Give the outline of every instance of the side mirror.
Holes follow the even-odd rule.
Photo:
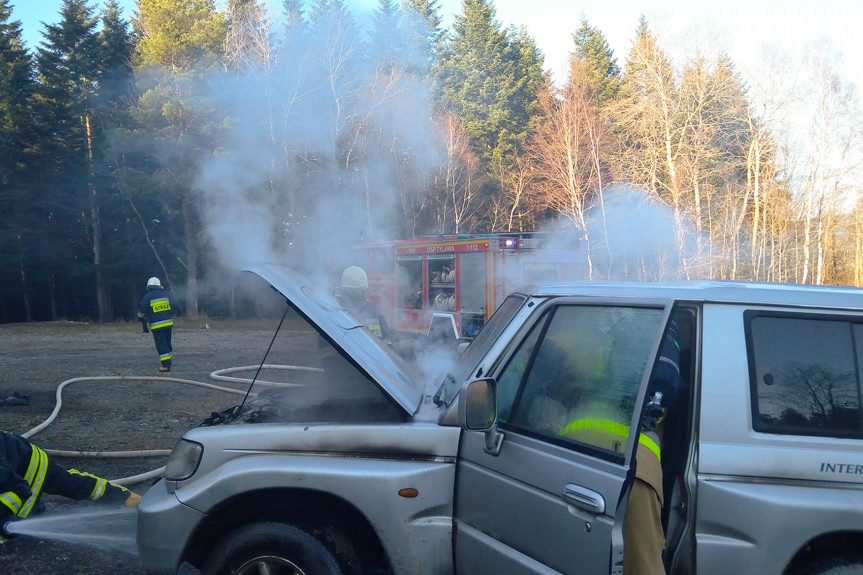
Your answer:
[[[496,420],[496,382],[491,379],[473,380],[460,390],[459,407],[459,417],[461,425],[464,429],[475,431],[487,431],[492,428]]]
[[[491,455],[497,456],[500,452],[504,436],[498,429],[496,423],[497,416],[496,383],[494,379],[482,379],[472,381],[465,386],[461,388],[459,399],[459,415],[461,426],[465,430],[485,432],[484,450]]]

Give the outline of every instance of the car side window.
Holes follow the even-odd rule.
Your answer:
[[[750,377],[752,393],[753,426],[756,431],[799,435],[835,435],[861,437],[861,392],[859,366],[863,356],[863,324],[820,316],[783,315],[748,312],[746,318],[750,363]]]
[[[560,305],[556,308],[549,320],[536,327],[498,378],[499,383],[503,382],[503,397],[513,397],[511,410],[501,410],[501,422],[566,444],[581,445],[600,455],[617,460],[624,452],[635,403],[644,371],[650,367],[663,310],[658,308],[603,306]],[[512,394],[513,381],[521,382],[517,392]]]
[[[521,342],[518,349],[509,362],[506,369],[502,372],[497,381],[498,417],[499,421],[508,421],[518,389],[522,381],[536,346],[537,341],[547,320],[547,313],[543,319],[535,324],[528,335]]]

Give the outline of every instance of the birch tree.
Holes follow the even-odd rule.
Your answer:
[[[854,89],[838,72],[838,55],[829,43],[823,41],[817,43],[808,50],[805,59],[809,73],[807,107],[811,118],[806,131],[809,135],[806,141],[806,164],[802,169],[803,181],[801,203],[803,230],[801,283],[825,283],[837,209],[841,207],[852,176],[860,163],[860,116]]]
[[[483,177],[479,159],[473,154],[468,137],[462,129],[458,118],[453,113],[446,113],[440,121],[441,135],[445,143],[446,155],[440,169],[436,196],[437,234],[455,234],[475,231],[476,216],[483,210],[479,192]]]
[[[605,222],[602,210],[602,189],[608,183],[607,150],[610,128],[604,108],[619,91],[619,72],[611,50],[602,33],[582,19],[582,25],[573,36],[575,47],[570,59],[570,71],[567,84],[559,91],[550,86],[540,94],[541,119],[530,142],[529,151],[535,174],[534,185],[545,206],[569,219],[579,233],[587,240],[591,250],[595,247],[589,233],[588,214],[597,207],[601,213],[600,221]],[[593,257],[588,255],[589,274],[593,275]],[[607,253],[606,264],[611,265],[611,255]]]

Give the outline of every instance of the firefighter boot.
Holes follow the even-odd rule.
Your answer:
[[[171,367],[170,363],[166,362],[162,362],[159,368],[160,373],[161,372],[170,372]]]
[[[129,492],[129,495],[125,501],[125,506],[130,508],[135,507],[139,503],[142,498],[142,496],[138,494],[133,492]]]

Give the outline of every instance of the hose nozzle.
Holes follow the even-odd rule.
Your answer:
[[[9,526],[15,521],[10,520],[4,522],[0,528],[0,536],[7,539],[12,537],[15,535],[9,531]]]

